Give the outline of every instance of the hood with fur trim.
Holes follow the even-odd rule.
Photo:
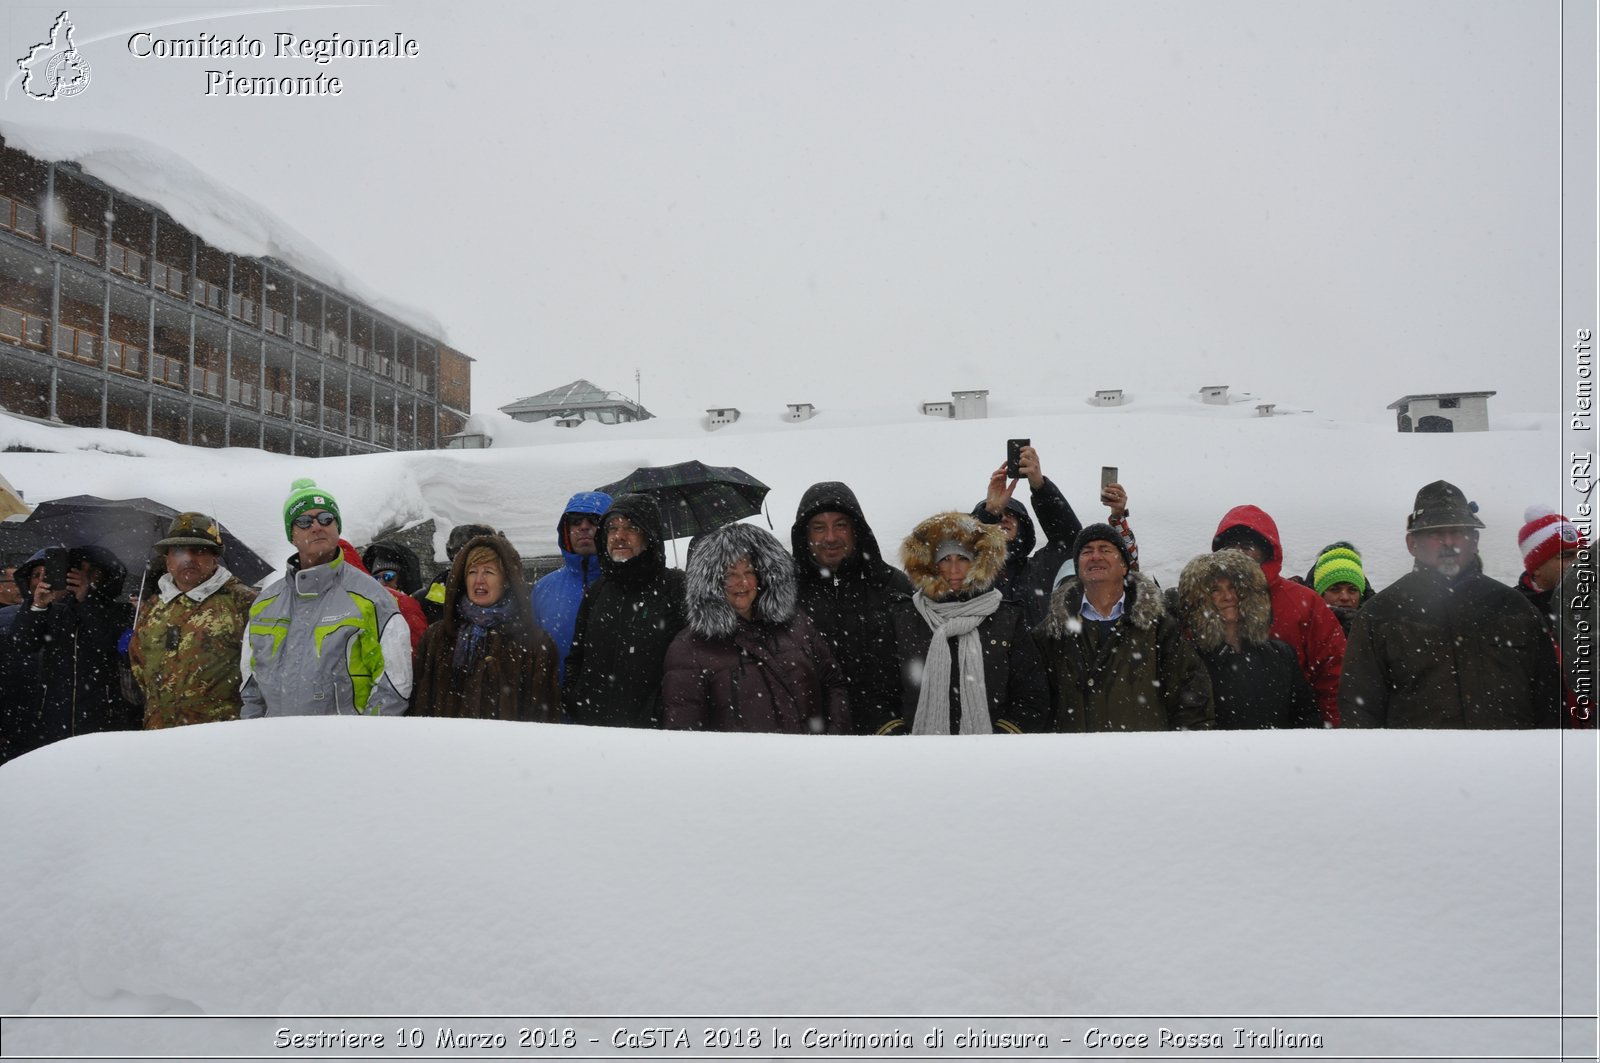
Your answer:
[[[935,602],[945,600],[955,593],[939,573],[933,552],[946,540],[956,540],[973,552],[974,560],[960,596],[967,597],[989,590],[1004,571],[1007,557],[1007,542],[999,524],[985,524],[968,513],[946,512],[929,517],[917,525],[901,544],[902,566],[913,587]]]
[[[1247,644],[1263,643],[1269,640],[1272,616],[1270,595],[1263,570],[1247,555],[1234,549],[1225,549],[1193,558],[1181,573],[1178,590],[1177,616],[1199,649],[1209,652],[1218,649],[1225,642],[1225,629],[1211,601],[1211,592],[1218,578],[1228,578],[1238,595],[1240,612],[1239,635],[1241,642]]]
[[[1278,528],[1274,520],[1260,508],[1253,505],[1241,505],[1230,509],[1219,522],[1213,541],[1213,550],[1224,531],[1236,526],[1242,526],[1262,536],[1271,547],[1273,556],[1262,563],[1261,567],[1270,585],[1279,578],[1283,561],[1283,552]]]
[[[686,570],[686,610],[688,627],[695,636],[706,639],[730,639],[738,629],[739,617],[724,593],[724,581],[728,568],[742,558],[748,558],[757,575],[760,589],[753,606],[754,620],[765,624],[785,625],[795,617],[798,596],[793,558],[773,534],[752,524],[734,523],[697,537]]]
[[[1161,590],[1153,578],[1141,572],[1130,572],[1124,581],[1126,596],[1124,615],[1134,627],[1144,630],[1153,628],[1168,615]],[[1075,576],[1065,581],[1053,592],[1048,613],[1042,627],[1045,634],[1057,639],[1070,637],[1081,623],[1080,615],[1084,596],[1082,585]]]

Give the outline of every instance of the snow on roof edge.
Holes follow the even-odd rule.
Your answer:
[[[370,292],[317,245],[265,207],[219,182],[167,147],[122,133],[44,128],[0,119],[0,135],[6,143],[46,162],[69,162],[125,195],[161,210],[212,246],[238,255],[269,260],[301,273],[451,347],[443,325],[432,316]]]

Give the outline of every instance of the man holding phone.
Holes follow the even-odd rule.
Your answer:
[[[14,756],[77,734],[138,728],[137,712],[121,696],[119,639],[132,623],[133,607],[120,597],[127,572],[110,552],[93,546],[70,548],[58,546],[39,551],[17,570],[17,584],[32,589],[28,601],[20,607],[11,628],[7,667],[10,675],[0,727],[7,734],[7,755]]]
[[[1024,503],[1012,497],[1023,478],[1029,483],[1033,507],[1053,555],[1070,556],[1071,546],[1083,525],[1058,487],[1043,474],[1039,456],[1029,439],[1008,440],[1008,460],[991,475],[985,499],[972,509],[972,515],[985,523],[999,524],[1007,537],[1007,555],[1005,571],[995,583],[1004,600],[1023,606],[1030,627],[1042,620],[1048,610],[1050,587],[1039,584],[1049,582],[1030,578],[1030,562],[1037,540],[1034,521]],[[1052,576],[1060,563],[1046,564]]]

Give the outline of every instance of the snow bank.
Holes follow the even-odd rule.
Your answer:
[[[406,1014],[1099,1014],[1131,1008],[1150,1014],[1529,1014],[1553,1011],[1560,972],[1562,741],[1593,749],[1593,737],[1539,733],[1222,733],[875,740],[659,733],[475,721],[299,717],[80,737],[22,756],[0,772],[0,1013]],[[1593,836],[1567,836],[1566,861],[1593,866]],[[1594,938],[1589,913],[1567,909],[1567,933]]]

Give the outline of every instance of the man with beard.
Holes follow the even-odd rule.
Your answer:
[[[1351,630],[1339,692],[1342,726],[1463,729],[1556,727],[1562,722],[1562,695],[1554,649],[1535,608],[1518,592],[1484,575],[1478,556],[1479,530],[1485,527],[1459,488],[1441,479],[1420,489],[1407,520],[1406,544],[1416,563],[1413,571],[1370,600],[1358,613]]]
[[[802,496],[791,531],[791,544],[797,575],[798,605],[821,633],[846,677],[851,714],[857,734],[877,734],[900,716],[901,687],[892,610],[895,602],[909,600],[913,591],[907,577],[884,560],[877,539],[852,489],[838,480],[813,483]]]

